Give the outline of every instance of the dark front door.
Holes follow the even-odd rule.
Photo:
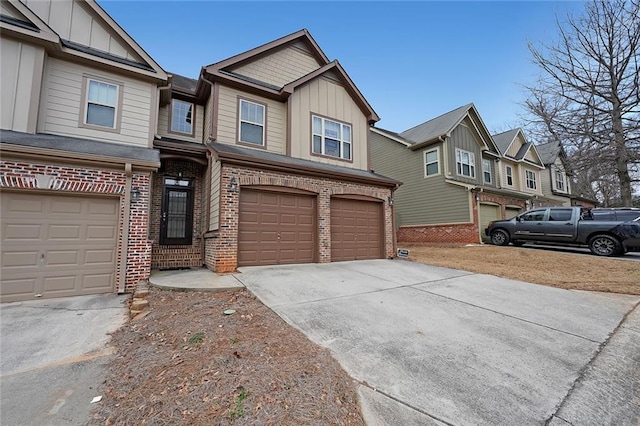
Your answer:
[[[193,190],[192,183],[189,179],[175,178],[164,178],[164,184],[161,223],[160,244],[165,245],[192,245],[193,223]]]

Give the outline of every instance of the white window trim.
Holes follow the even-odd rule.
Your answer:
[[[440,147],[436,147],[431,149],[427,149],[423,151],[423,159],[424,165],[423,163],[424,177],[427,178],[434,177],[442,174],[440,156]],[[438,166],[438,172],[434,174],[427,174],[427,154],[434,151],[435,151],[437,157],[435,162]],[[434,163],[430,163],[428,164],[432,164]]]
[[[170,122],[168,132],[184,135],[188,135],[193,137],[195,134],[195,119],[196,107],[194,103],[177,99],[171,99],[170,110],[170,115],[169,120]],[[191,132],[186,132],[179,130],[173,129],[174,123],[174,102],[178,102],[192,106],[191,107]]]
[[[565,175],[563,171],[559,169],[554,169],[554,189],[557,191],[565,193],[567,192],[566,185],[566,180]],[[558,183],[562,183],[562,188],[559,188]],[[560,179],[557,178],[560,177]]]
[[[344,161],[353,162],[353,128],[351,124],[314,114],[311,114],[311,154],[314,155]],[[340,125],[341,131],[341,136],[338,140],[340,144],[340,156],[333,156],[325,153],[325,121],[329,121]],[[313,140],[314,136],[321,136],[321,153],[315,152],[313,148],[314,141]],[[313,125],[314,118],[317,118],[321,120],[321,134],[315,133]],[[350,142],[343,139],[343,133],[342,129],[343,125],[349,127],[349,131],[351,138]],[[345,144],[349,145],[349,158],[344,158],[344,146]]]
[[[249,146],[266,148],[266,127],[267,105],[249,100],[241,98],[240,97],[238,105],[238,121],[237,138],[239,143],[245,144]],[[251,142],[241,140],[242,135],[241,128],[243,122],[246,123],[262,127],[262,144],[258,144]],[[242,104],[243,102],[254,105],[261,106],[263,111],[263,124],[251,121],[242,119]]]
[[[474,179],[476,178],[475,169],[476,168],[475,163],[475,154],[472,152],[460,149],[461,148],[456,148],[455,150],[456,158],[455,156],[456,168],[456,175],[466,178]],[[462,162],[458,163],[458,152],[462,158],[462,153],[467,153],[469,156],[469,164],[466,164],[469,166],[470,174],[472,171],[472,174],[468,175],[461,173],[463,168],[460,166],[460,174],[458,171],[458,164],[465,165]]]
[[[78,123],[79,127],[116,133],[120,133],[121,127],[121,119],[123,99],[123,83],[105,78],[84,74],[82,82],[82,98],[83,100]],[[87,119],[89,99],[89,88],[91,80],[99,83],[108,84],[116,87],[116,103],[114,113],[114,123],[113,127],[102,126],[94,124],[87,123]],[[90,103],[112,107],[112,105],[102,104],[95,102]]]
[[[514,177],[513,171],[513,167],[508,165],[506,166],[505,167],[505,184],[508,186],[513,187],[514,185],[514,180],[513,175]],[[509,184],[509,178],[511,178],[511,184]],[[511,171],[509,174],[509,170]]]
[[[537,190],[537,177],[535,171],[529,169],[525,169],[525,185],[528,190]],[[529,181],[532,181],[534,186],[533,188],[529,186]],[[530,172],[533,177],[531,180],[528,175]]]
[[[491,168],[491,161],[487,159],[483,159],[482,161],[483,177],[483,183],[487,183],[492,184],[493,182],[493,176]],[[486,181],[484,178],[485,173],[487,173],[488,171],[489,177],[489,181]],[[485,163],[489,166],[487,171],[484,169]]]

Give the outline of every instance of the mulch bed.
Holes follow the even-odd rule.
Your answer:
[[[286,323],[247,291],[220,293],[178,292],[152,289],[148,297],[151,313],[143,318],[128,323],[111,336],[116,352],[103,387],[103,398],[94,411],[89,425],[162,425],[169,424],[212,425],[236,424],[285,425],[364,425],[356,392],[356,383],[343,370],[329,352],[308,340],[303,334]],[[237,311],[229,316],[222,313],[228,308]]]

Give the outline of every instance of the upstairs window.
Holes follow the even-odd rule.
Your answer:
[[[491,165],[490,160],[485,159],[484,158],[482,162],[483,170],[483,178],[485,183],[490,183],[492,182],[492,178]]]
[[[312,152],[315,154],[328,156],[348,160],[352,160],[352,145],[351,126],[346,124],[313,115],[312,118]]]
[[[526,187],[529,189],[535,190],[537,188],[536,183],[536,176],[535,172],[530,170],[526,170],[525,172],[526,180]]]
[[[119,87],[118,85],[87,78],[86,106],[85,111],[84,124],[103,127],[110,129],[115,129],[119,94]]]
[[[424,151],[425,171],[425,177],[437,175],[440,173],[439,164],[439,149],[435,147],[435,149]]]
[[[556,169],[555,174],[555,185],[557,190],[560,191],[564,192],[565,191],[565,187],[564,174],[562,171]]]
[[[174,132],[184,134],[193,135],[193,120],[194,104],[175,99],[173,99],[171,105],[171,131]]]
[[[239,134],[239,142],[260,146],[265,146],[265,105],[260,104],[241,99],[240,100]]]
[[[465,177],[475,178],[475,157],[474,153],[459,149],[456,148],[456,160],[457,174]]]
[[[506,175],[507,185],[509,186],[513,186],[513,170],[511,166],[506,166]]]

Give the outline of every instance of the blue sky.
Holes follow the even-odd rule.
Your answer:
[[[531,63],[526,41],[549,42],[556,37],[556,15],[562,19],[568,13],[580,13],[583,2],[524,1],[476,2],[306,2],[128,1],[98,0],[101,6],[167,71],[197,78],[201,67],[255,47],[306,27],[329,58],[338,59],[381,118],[377,126],[396,131],[402,131],[467,103],[474,102],[489,131],[502,131],[518,124],[518,116],[524,112],[519,104],[525,97],[521,85],[533,82],[539,71]]]

